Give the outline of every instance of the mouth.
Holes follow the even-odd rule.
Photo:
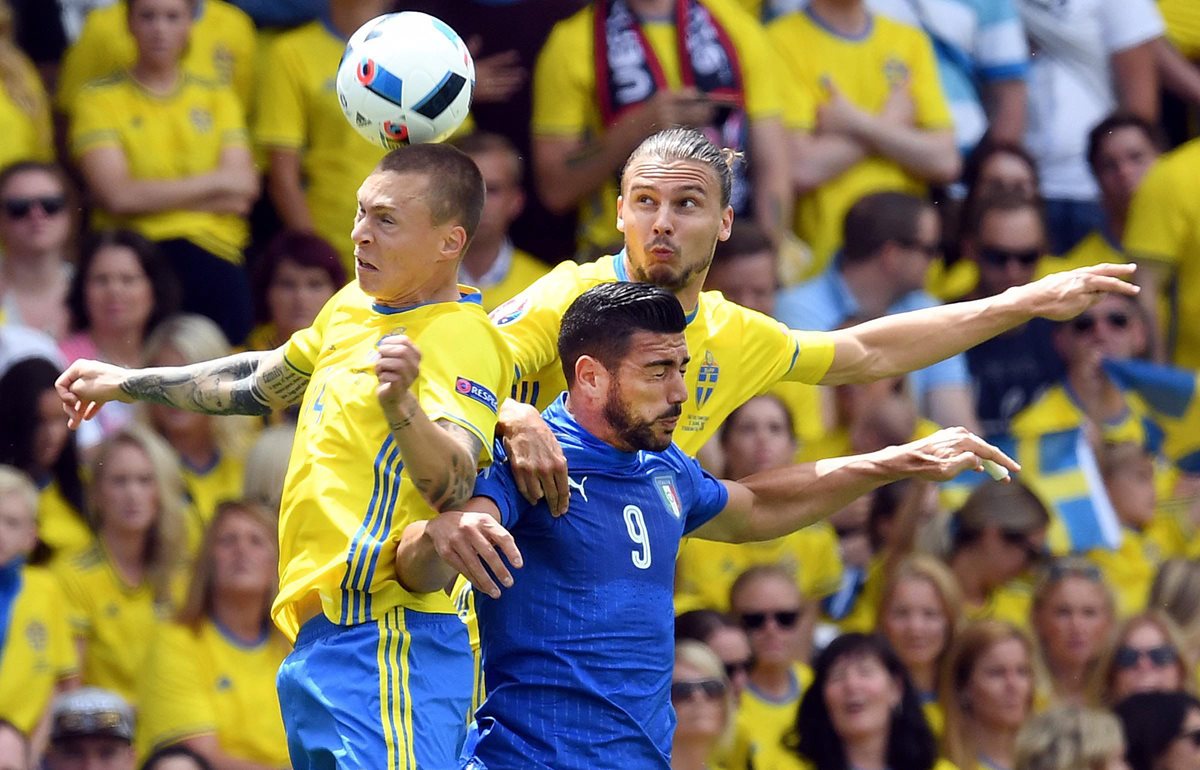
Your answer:
[[[653,245],[647,250],[650,255],[660,260],[668,260],[674,257],[677,253],[677,249],[667,245],[658,244],[660,245]]]
[[[365,261],[360,257],[356,256],[355,258],[357,270],[372,272],[379,269]]]

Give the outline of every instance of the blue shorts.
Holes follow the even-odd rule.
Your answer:
[[[295,770],[449,770],[457,767],[472,703],[474,667],[467,629],[456,615],[423,613],[396,607],[378,621],[352,626],[339,626],[318,615],[300,628],[294,651],[284,660],[276,680],[291,761]]]

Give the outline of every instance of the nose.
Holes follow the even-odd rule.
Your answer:
[[[365,244],[370,242],[369,228],[366,223],[366,217],[362,217],[355,222],[352,228],[351,236],[352,240],[355,244]]]
[[[675,372],[670,379],[667,397],[669,402],[673,405],[685,403],[687,399],[687,388],[686,383],[682,374]]]
[[[659,206],[656,212],[653,223],[653,232],[657,235],[672,235],[674,230],[670,206],[668,202],[663,202]]]

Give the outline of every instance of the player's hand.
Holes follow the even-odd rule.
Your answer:
[[[1038,316],[1058,321],[1071,319],[1094,305],[1106,294],[1113,293],[1135,296],[1141,288],[1125,279],[1131,277],[1137,268],[1134,264],[1114,264],[1106,263],[1052,274],[1031,283],[1009,289],[1019,306],[1033,316]]]
[[[418,376],[421,357],[420,352],[408,337],[398,334],[385,336],[377,343],[376,352],[378,357],[375,363],[375,370],[379,383],[376,393],[379,401],[390,424],[396,422],[400,415],[400,407],[411,386]]]
[[[914,477],[930,481],[943,481],[951,479],[967,470],[986,471],[995,476],[1004,474],[996,466],[1010,473],[1019,471],[1021,466],[997,448],[964,428],[954,427],[941,430],[925,438],[900,446],[882,450],[886,457],[885,464],[897,473],[900,478]],[[986,464],[991,464],[991,470],[987,469]]]
[[[90,420],[105,403],[112,401],[133,401],[120,388],[128,372],[123,368],[94,360],[80,359],[71,364],[56,380],[55,387],[68,417],[68,426],[75,430],[86,420]]]
[[[500,429],[514,479],[522,496],[533,505],[544,498],[552,515],[559,516],[566,513],[570,498],[566,460],[558,441],[535,408],[509,399],[502,405],[499,416]]]
[[[523,560],[512,536],[494,517],[485,513],[448,511],[427,522],[425,532],[442,560],[468,579],[474,587],[494,598],[499,598],[501,591],[496,579],[506,588],[513,586],[513,577],[504,560],[516,568],[521,568]]]

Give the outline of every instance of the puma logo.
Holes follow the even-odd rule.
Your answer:
[[[585,476],[580,481],[576,482],[575,480],[568,476],[568,485],[569,489],[574,489],[578,490],[580,496],[586,504],[588,500],[584,487],[584,485],[589,477]]]

